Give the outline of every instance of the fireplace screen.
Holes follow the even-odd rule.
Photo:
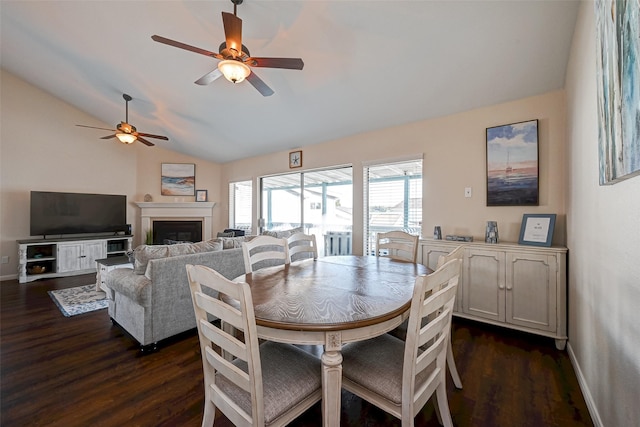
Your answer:
[[[153,244],[169,244],[179,242],[197,242],[202,241],[202,221],[153,221]]]

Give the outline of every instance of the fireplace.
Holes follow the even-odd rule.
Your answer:
[[[159,202],[136,202],[140,210],[140,218],[141,232],[143,235],[149,230],[153,230],[154,240],[154,244],[158,243],[162,244],[164,239],[183,241],[198,241],[207,240],[212,238],[212,212],[215,202],[177,202],[173,203]],[[158,237],[156,227],[159,222],[172,223],[175,229],[167,231],[170,235]],[[198,223],[198,225],[188,225],[182,226],[183,223]],[[185,233],[189,233],[188,237]]]
[[[197,242],[202,241],[202,221],[153,221],[153,244],[165,244],[178,241],[181,242]]]

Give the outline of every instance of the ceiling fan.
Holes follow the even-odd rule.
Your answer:
[[[118,138],[123,144],[131,144],[137,140],[138,141],[148,146],[152,146],[156,145],[144,138],[154,138],[168,141],[168,137],[164,136],[138,132],[134,126],[128,123],[128,102],[132,100],[132,96],[125,94],[122,95],[126,102],[126,116],[125,121],[117,125],[115,130],[111,129],[82,125],[77,125],[75,126],[111,131],[115,132],[115,134],[103,137],[100,139],[105,139]]]
[[[252,71],[250,67],[276,68],[302,70],[304,65],[301,58],[279,58],[251,57],[248,48],[242,44],[242,20],[237,17],[237,5],[242,4],[243,0],[230,0],[234,5],[234,14],[222,12],[222,16],[226,40],[219,47],[219,53],[216,53],[156,35],[151,36],[154,41],[194,52],[220,60],[217,68],[201,77],[195,83],[201,85],[208,85],[222,75],[228,80],[234,83],[239,83],[246,79],[264,96],[271,96],[275,92]]]

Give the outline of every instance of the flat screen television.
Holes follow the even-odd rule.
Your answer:
[[[126,195],[116,195],[31,191],[30,214],[30,236],[44,235],[83,234],[117,232],[126,230]]]

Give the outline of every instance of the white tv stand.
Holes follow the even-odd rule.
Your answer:
[[[117,235],[103,236],[95,236],[49,239],[30,239],[18,241],[18,254],[19,264],[18,269],[19,283],[25,283],[44,278],[61,277],[96,272],[96,260],[105,258],[125,255],[131,248],[133,235]]]

